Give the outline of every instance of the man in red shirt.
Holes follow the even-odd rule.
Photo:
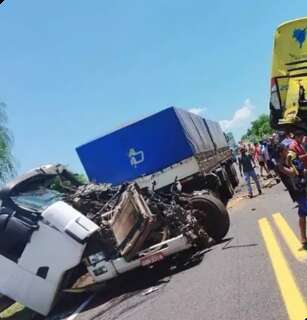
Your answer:
[[[306,153],[303,146],[304,133],[301,131],[296,131],[294,134],[294,138],[289,147],[290,150],[294,152],[300,157],[306,154]]]

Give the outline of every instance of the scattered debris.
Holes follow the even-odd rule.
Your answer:
[[[160,286],[155,286],[157,287],[152,287],[148,289],[147,289],[141,294],[145,296],[157,291],[160,289]]]

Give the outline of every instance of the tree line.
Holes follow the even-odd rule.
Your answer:
[[[273,134],[273,130],[270,125],[270,120],[268,115],[264,114],[261,114],[256,120],[251,122],[251,126],[250,127],[247,131],[242,137],[241,140],[243,141],[247,141],[253,143],[258,142],[263,139]]]

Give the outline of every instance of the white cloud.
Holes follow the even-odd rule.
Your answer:
[[[253,112],[254,106],[251,104],[250,99],[246,99],[244,103],[240,108],[236,110],[233,116],[230,120],[223,120],[219,121],[220,124],[223,130],[226,131],[230,130],[244,127],[251,122],[251,121],[253,117]]]
[[[208,108],[199,108],[195,107],[197,108],[190,108],[188,111],[197,115],[200,115],[204,113],[207,109]]]

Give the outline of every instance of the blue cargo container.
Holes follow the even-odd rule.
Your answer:
[[[208,131],[208,126],[204,120],[199,116],[177,108],[171,107],[105,135],[80,146],[76,150],[90,181],[111,183],[116,185],[126,181],[131,181],[139,177],[151,174],[199,153],[213,150],[216,145],[212,140]]]

